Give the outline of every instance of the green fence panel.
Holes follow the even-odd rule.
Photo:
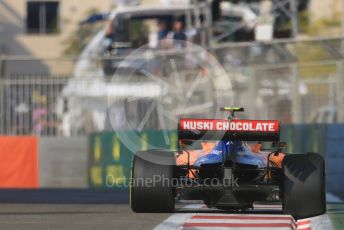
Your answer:
[[[287,153],[301,153],[314,152],[319,153],[323,155],[325,154],[326,146],[326,141],[327,125],[321,124],[316,124],[312,125],[286,125],[282,126],[281,133],[281,140],[287,142]]]
[[[173,149],[173,150],[177,149],[177,131],[168,131],[166,132],[150,130],[141,132],[133,131],[104,132],[100,133],[94,133],[90,134],[88,144],[88,183],[90,188],[111,188],[128,187],[130,176],[131,162],[134,152],[141,150],[146,150],[152,148]]]
[[[102,177],[103,172],[102,147],[102,139],[100,134],[92,134],[89,136],[88,143],[88,181],[89,187],[101,187],[103,184],[103,175]]]

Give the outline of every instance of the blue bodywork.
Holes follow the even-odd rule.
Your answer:
[[[244,146],[242,141],[220,141],[208,154],[197,159],[194,165],[199,167],[203,164],[211,164],[222,163],[222,157],[224,156],[228,158],[231,154],[236,154],[235,162],[243,164],[254,165],[258,167],[258,168],[262,168],[266,167],[266,163],[263,158],[263,154],[254,154],[248,146]]]

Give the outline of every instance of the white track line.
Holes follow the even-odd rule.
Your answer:
[[[253,229],[257,230],[257,229],[302,230],[313,230],[332,229],[328,215],[324,215],[307,219],[295,221],[294,218],[289,215],[275,214],[263,214],[267,210],[281,211],[281,205],[254,205],[255,211],[262,211],[262,214],[237,214],[214,213],[214,209],[209,209],[205,206],[201,204],[190,204],[192,205],[187,205],[179,209],[179,211],[190,211],[190,213],[177,213],[172,215],[163,222],[154,228],[154,230],[173,230],[177,229],[182,230],[205,230],[209,229],[214,230],[235,229],[246,230]]]

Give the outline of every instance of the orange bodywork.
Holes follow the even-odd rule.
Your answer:
[[[177,165],[187,165],[188,163],[188,157],[189,159],[189,164],[192,165],[196,162],[196,160],[203,156],[207,155],[216,145],[216,143],[212,142],[201,142],[202,149],[200,150],[193,150],[183,151],[183,153],[178,156],[176,161]],[[195,170],[190,169],[189,174],[190,179],[195,177]]]
[[[282,163],[284,158],[286,154],[282,153],[280,154],[277,156],[276,157],[273,153],[270,157],[270,162],[274,163],[276,167],[281,168],[282,168]]]
[[[212,142],[203,142],[201,143],[202,149],[198,150],[193,150],[183,151],[183,154],[180,154],[177,158],[177,165],[187,165],[188,163],[188,157],[190,157],[190,161],[189,164],[192,165],[196,162],[197,159],[208,154],[216,145],[216,143]],[[188,156],[189,155],[191,156]]]

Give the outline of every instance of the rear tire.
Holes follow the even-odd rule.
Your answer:
[[[176,161],[173,152],[171,152],[160,150],[150,150],[144,151],[137,152],[133,158],[132,165],[132,173],[130,193],[130,203],[131,209],[135,212],[154,212],[158,213],[173,212],[175,205],[175,191],[172,182]]]
[[[283,213],[292,215],[295,219],[306,218],[323,214],[326,212],[325,176],[325,161],[321,155],[314,153],[303,154],[287,155],[283,161],[283,172],[282,191]]]

